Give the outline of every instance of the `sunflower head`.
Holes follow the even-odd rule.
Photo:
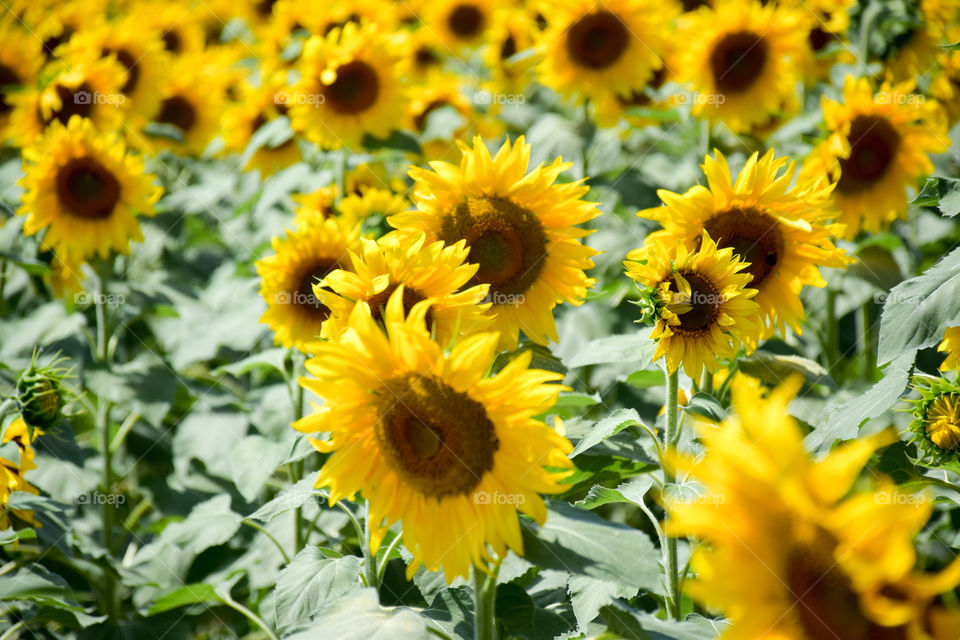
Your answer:
[[[909,427],[914,439],[925,462],[937,466],[953,462],[960,458],[960,383],[943,378],[917,376],[914,381],[913,389],[919,393],[920,397],[912,401],[913,407],[911,412],[914,418]]]
[[[38,360],[39,353],[35,350],[29,367],[21,373],[16,383],[17,401],[21,414],[27,425],[31,437],[35,428],[48,428],[56,422],[64,405],[66,390],[62,381],[70,372],[59,365],[65,358],[57,358],[45,365],[41,365]]]
[[[12,518],[35,527],[40,525],[34,517],[33,511],[7,508],[11,492],[22,491],[36,495],[40,492],[24,478],[24,473],[36,468],[34,460],[35,452],[32,444],[34,437],[39,431],[31,428],[22,418],[18,418],[4,428],[0,445],[16,444],[17,461],[9,459],[0,454],[0,528],[10,528]]]
[[[944,352],[946,357],[940,368],[941,371],[960,370],[960,327],[950,327],[945,330],[943,339],[938,348],[938,352]]]

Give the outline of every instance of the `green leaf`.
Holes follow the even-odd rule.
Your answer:
[[[927,178],[923,187],[911,204],[928,207],[937,207],[942,215],[949,217],[957,216],[960,212],[960,179],[938,176]]]
[[[256,152],[263,147],[274,149],[294,138],[294,133],[286,116],[279,116],[261,126],[252,136],[240,159],[240,166],[245,166]]]
[[[423,615],[431,619],[449,635],[460,638],[473,638],[474,601],[472,592],[468,587],[462,587],[444,588],[438,592],[433,599],[429,608],[423,611]]]
[[[311,627],[288,636],[284,640],[316,640],[320,639],[355,640],[426,640],[431,637],[427,630],[427,619],[404,607],[398,607],[388,610],[379,607],[379,599],[375,589],[366,588],[348,594],[333,603]]]
[[[373,151],[383,149],[389,149],[420,154],[422,151],[416,136],[407,131],[393,130],[387,138],[383,139],[378,138],[366,133],[362,141],[362,146],[368,150]]]
[[[203,583],[194,583],[176,589],[157,599],[148,611],[150,616],[187,605],[211,602],[219,602],[220,598],[211,585]]]
[[[960,247],[958,247],[921,275],[904,281],[889,292],[882,311],[879,339],[878,365],[883,365],[908,352],[933,346],[941,341],[945,328],[960,324],[960,307],[956,304],[960,297]]]
[[[544,638],[553,638],[570,630],[571,624],[560,615],[537,606],[527,592],[516,583],[499,584],[496,595],[496,617],[506,628],[508,637],[517,637],[532,640],[540,640]]]
[[[633,609],[624,603],[617,602],[601,609],[601,617],[611,631],[625,638],[644,640],[714,640],[722,634],[727,623],[714,621],[695,614],[689,615],[682,621],[662,620],[653,615]]]
[[[218,375],[226,373],[239,377],[252,371],[261,370],[275,370],[282,375],[285,373],[286,361],[288,350],[281,348],[274,348],[254,353],[247,357],[232,363],[221,366],[215,370]]]
[[[653,479],[646,474],[623,483],[614,489],[598,485],[592,487],[585,498],[575,503],[578,507],[591,510],[603,505],[613,503],[638,503],[642,501],[645,494],[653,484]]]
[[[726,418],[726,412],[718,400],[708,393],[702,392],[697,392],[691,398],[687,404],[681,407],[681,410],[692,415],[702,417],[715,422],[720,422]]]
[[[317,547],[305,547],[280,574],[277,583],[275,594],[276,620],[281,629],[310,620],[322,613],[326,607],[345,594],[362,588],[359,578],[363,561],[357,556],[345,556],[334,559],[327,559]]]
[[[595,424],[577,444],[570,457],[575,457],[590,448],[630,426],[641,423],[637,410],[620,408],[602,420]]]
[[[249,518],[263,522],[268,522],[279,516],[302,506],[316,495],[315,486],[315,474],[311,474],[293,485],[285,487],[275,497],[255,511]]]
[[[625,378],[624,382],[636,388],[648,388],[665,386],[666,382],[666,376],[662,370],[657,369],[655,370],[639,370],[632,373]]]
[[[821,384],[835,389],[836,385],[825,368],[815,361],[799,356],[778,354],[761,351],[757,351],[750,356],[743,358],[739,361],[739,367],[741,371],[751,376],[777,386],[795,375],[803,375],[807,382],[811,384]]]
[[[273,442],[259,435],[250,435],[236,443],[230,453],[230,462],[233,481],[241,495],[249,502],[254,500],[261,490],[268,479],[285,459],[288,447],[281,443]]]
[[[176,546],[190,554],[197,555],[208,548],[226,543],[235,535],[240,526],[240,517],[230,509],[230,497],[226,495],[218,495],[194,507],[187,518],[181,522],[172,523],[166,526],[159,537],[161,543]]]
[[[452,139],[457,131],[461,130],[467,123],[464,117],[451,105],[445,105],[429,111],[424,124],[423,132],[420,137],[422,141],[427,142],[439,140],[444,141]]]
[[[637,368],[643,368],[650,364],[657,344],[649,338],[651,327],[645,327],[632,334],[619,335],[600,338],[591,341],[572,357],[567,364],[571,369],[588,365],[631,362],[635,364]]]

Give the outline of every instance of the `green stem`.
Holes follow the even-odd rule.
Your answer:
[[[106,364],[108,359],[107,346],[107,329],[105,315],[105,309],[106,295],[102,277],[98,277],[98,283],[95,298],[96,326],[97,331],[96,336],[96,357],[99,362]]]
[[[292,363],[292,369],[288,384],[292,386],[291,397],[294,422],[300,420],[304,413],[304,391],[297,379],[302,370],[302,360],[296,351],[291,350],[289,355]],[[300,552],[305,544],[303,509],[300,505],[293,510],[294,544],[294,555]],[[288,463],[288,473],[292,485],[303,479],[304,465],[302,459]]]
[[[110,446],[110,402],[100,397],[98,406],[97,421],[97,430],[100,436],[100,441],[103,459],[103,466],[102,481],[104,497],[102,509],[103,543],[109,557],[114,556],[113,543],[113,537],[115,501],[106,498],[112,494],[114,481],[112,470],[112,454]],[[105,568],[105,589],[108,605],[107,613],[110,619],[114,618],[116,612],[115,605],[116,587],[114,577],[109,568]]]
[[[285,565],[289,565],[291,561],[290,558],[277,539],[264,528],[249,519],[245,519],[240,522],[262,533],[270,539],[281,553],[284,559]]]
[[[220,597],[223,603],[237,611],[259,626],[268,636],[272,640],[280,640],[275,632],[258,616],[251,610],[234,600],[228,594]]]
[[[378,578],[380,573],[377,571],[375,554],[371,551],[370,536],[371,532],[370,525],[369,500],[366,504],[363,535],[361,539],[362,548],[364,559],[364,573],[367,585],[379,590],[380,583]]]
[[[681,620],[681,600],[680,596],[677,540],[673,537],[667,537],[665,546],[663,550],[663,563],[667,581],[667,605],[670,616],[676,620]],[[666,389],[666,425],[664,435],[664,449],[668,450],[674,446],[678,437],[678,385],[679,369],[668,375]],[[665,484],[672,480],[672,475],[664,468]]]
[[[700,388],[700,391],[704,392],[713,395],[714,377],[713,371],[709,370],[705,368],[703,372]]]
[[[337,192],[335,195],[335,200],[338,204],[346,195],[347,151],[345,148],[335,152],[336,156],[335,176],[337,183]]]
[[[385,573],[386,567],[390,559],[391,554],[401,540],[401,536],[397,535],[391,542],[384,554],[382,561],[377,569],[376,576],[377,583],[381,584]]]
[[[826,306],[825,353],[828,372],[833,379],[835,380],[839,363],[839,338],[836,314],[836,307],[837,291],[828,284],[826,291]]]
[[[472,575],[475,598],[474,640],[496,640],[497,636],[495,616],[495,604],[497,581],[500,561],[498,560],[491,569],[490,574],[485,573],[476,567],[472,567]]]

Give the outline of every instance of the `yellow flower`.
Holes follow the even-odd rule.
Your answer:
[[[329,218],[339,216],[339,210],[335,207],[337,187],[334,183],[306,194],[296,194],[291,197],[298,205],[295,211],[295,221],[298,229],[302,229]],[[356,221],[351,221],[347,224],[351,224]]]
[[[323,281],[326,291],[316,286],[314,290],[321,303],[330,309],[330,316],[323,326],[323,337],[336,339],[347,329],[353,308],[360,302],[366,302],[375,321],[381,322],[387,302],[398,287],[404,286],[403,311],[407,314],[417,302],[430,298],[431,304],[426,320],[426,326],[439,345],[448,345],[459,336],[475,333],[490,326],[489,303],[483,303],[488,291],[488,285],[467,286],[478,267],[465,262],[468,252],[462,241],[447,247],[443,242],[427,243],[423,233],[412,239],[391,234],[377,241],[361,239],[361,252],[350,254],[351,270],[332,271]]]
[[[950,327],[945,330],[943,340],[938,347],[938,352],[946,352],[946,357],[940,367],[940,371],[956,370],[960,369],[960,326],[956,327]]]
[[[0,512],[4,512],[0,519],[0,530],[10,528],[11,524],[10,514],[15,517],[34,526],[39,526],[33,516],[33,512],[16,509],[7,510],[10,494],[16,491],[22,491],[35,495],[39,494],[38,490],[27,481],[24,477],[25,472],[36,468],[34,461],[34,452],[26,423],[19,417],[6,427],[3,433],[2,444],[14,442],[20,450],[19,455],[19,463],[0,456]],[[35,435],[41,432],[35,430]]]
[[[414,84],[425,82],[434,75],[441,72],[445,59],[449,56],[450,52],[433,31],[426,28],[420,28],[414,31],[401,31],[396,35],[402,53],[401,68],[401,76],[406,80]]]
[[[312,377],[300,378],[301,385],[323,398],[324,404],[313,414],[293,424],[304,433],[329,433],[328,439],[310,439],[318,450],[331,453],[317,479],[316,487],[329,487],[331,503],[362,493],[369,503],[372,554],[376,552],[388,527],[400,520],[404,544],[414,556],[406,571],[410,578],[422,564],[429,571],[443,570],[447,581],[467,576],[472,564],[482,568],[492,556],[503,558],[509,549],[520,555],[524,552],[517,512],[521,511],[542,524],[547,516],[541,494],[562,492],[561,481],[573,467],[566,456],[573,450],[568,440],[534,417],[550,409],[563,387],[555,383],[562,375],[529,368],[532,352],[523,353],[490,378],[488,373],[497,355],[498,335],[480,332],[461,340],[447,353],[424,330],[429,301],[416,304],[405,317],[402,286],[392,294],[383,317],[386,331],[373,318],[366,302],[355,306],[341,341],[320,343],[306,368]]]
[[[532,54],[535,45],[534,40],[536,29],[528,9],[516,7],[505,7],[495,12],[488,40],[484,46],[483,57],[486,67],[491,71],[491,78],[484,86],[493,95],[519,96],[525,92],[534,77],[533,68],[537,62],[537,56]],[[490,109],[495,112],[502,105],[498,102],[491,102]]]
[[[815,148],[804,164],[803,173],[815,177],[829,176],[838,182],[834,191],[835,204],[840,213],[839,222],[846,224],[846,238],[853,238],[861,231],[877,231],[886,229],[896,218],[906,218],[908,207],[907,188],[914,185],[917,179],[934,171],[927,154],[944,152],[950,145],[936,103],[910,93],[911,84],[892,86],[885,84],[875,96],[867,79],[855,79],[848,76],[844,86],[844,102],[838,103],[824,97],[822,103],[824,119],[830,135]]]
[[[856,56],[852,52],[846,37],[850,22],[849,11],[855,4],[855,0],[816,0],[806,5],[809,11],[808,30],[807,41],[809,45],[803,59],[803,73],[806,84],[811,87],[818,81],[828,79],[831,66],[840,61],[852,64],[856,63]]]
[[[465,48],[481,44],[493,21],[493,16],[496,5],[493,0],[439,0],[435,2],[428,2],[424,8],[424,27],[434,33],[448,50],[456,52]]]
[[[703,542],[694,552],[690,563],[696,578],[684,589],[695,601],[712,611],[721,612],[732,622],[721,640],[753,640],[757,638],[800,640],[892,638],[931,640],[925,629],[936,596],[950,591],[960,582],[960,560],[938,574],[917,572],[914,538],[932,514],[932,500],[926,496],[903,494],[882,478],[874,489],[854,490],[854,483],[873,452],[897,439],[891,431],[846,442],[819,461],[813,461],[803,446],[803,433],[787,410],[801,381],[797,378],[766,395],[757,381],[740,376],[733,383],[733,415],[718,427],[700,424],[699,431],[707,453],[699,460],[675,453],[668,456],[670,467],[681,477],[690,476],[703,485],[703,492],[693,501],[666,500],[669,515],[665,530],[672,536],[691,536]],[[956,638],[960,629],[954,623],[951,636]]]
[[[712,372],[720,368],[718,359],[733,357],[743,343],[749,355],[756,347],[759,328],[755,321],[759,308],[751,299],[757,292],[746,287],[751,278],[744,263],[738,260],[732,248],[720,249],[704,231],[701,246],[695,251],[689,251],[679,241],[672,252],[665,247],[652,246],[647,250],[647,263],[625,261],[627,275],[648,291],[653,305],[652,311],[656,324],[650,336],[657,344],[654,360],[665,356],[668,372],[673,373],[682,364],[687,375],[697,381],[703,369]]]
[[[166,150],[193,155],[201,155],[218,132],[223,105],[224,87],[212,67],[205,65],[202,57],[183,57],[178,59],[161,90],[162,99],[159,110],[154,119],[154,123],[165,126],[170,131],[148,132],[134,138],[134,142],[150,153],[156,153]]]
[[[255,86],[245,81],[241,86],[239,100],[229,105],[223,115],[222,125],[225,147],[227,151],[243,153],[250,143],[253,136],[265,125],[288,112],[287,102],[284,98],[284,73],[270,74],[265,68],[262,72],[264,77],[261,86]],[[281,142],[274,143],[268,141],[261,145],[249,158],[243,168],[248,170],[260,169],[261,175],[265,177],[299,162],[302,157],[296,137],[292,134]]]
[[[273,330],[277,344],[306,351],[309,344],[319,339],[322,325],[329,315],[329,309],[318,300],[314,292],[314,285],[336,269],[343,268],[348,258],[349,251],[357,246],[360,229],[348,227],[337,219],[331,218],[304,225],[294,231],[288,231],[285,238],[274,237],[272,243],[274,254],[256,261],[256,269],[262,280],[260,292],[268,307],[260,320]]]
[[[582,200],[589,189],[581,182],[555,184],[560,173],[571,166],[558,158],[549,166],[540,166],[528,173],[530,147],[521,136],[512,146],[508,140],[492,158],[482,139],[475,137],[472,149],[461,143],[463,154],[459,166],[439,161],[430,163],[432,171],[414,167],[409,173],[415,182],[413,200],[419,210],[392,216],[388,221],[394,228],[406,231],[426,231],[429,240],[440,239],[451,245],[463,240],[470,251],[468,260],[480,266],[471,283],[488,285],[502,348],[515,348],[521,329],[531,341],[543,344],[557,338],[552,310],[562,299],[576,306],[583,303],[587,288],[595,282],[583,272],[594,265],[590,258],[598,252],[579,241],[591,232],[576,227],[600,214],[594,203]]]
[[[579,101],[614,95],[630,95],[635,91],[642,91],[662,64],[660,57],[665,50],[670,31],[669,22],[673,16],[672,7],[646,0],[556,0],[543,6],[550,25],[538,38],[538,45],[542,58],[539,69],[544,84],[565,95],[577,94]]]
[[[373,23],[360,27],[351,22],[342,28],[335,28],[324,38],[313,36],[304,46],[300,80],[291,91],[290,115],[294,130],[302,133],[311,141],[327,149],[359,147],[366,133],[377,138],[387,138],[391,131],[401,126],[404,112],[405,93],[397,74],[398,56],[386,37]]]
[[[98,134],[89,120],[74,116],[66,127],[55,121],[36,146],[23,150],[25,176],[20,183],[25,190],[18,213],[28,216],[24,224],[24,233],[30,236],[46,230],[42,243],[43,249],[53,249],[63,265],[73,266],[95,255],[106,258],[111,250],[128,253],[130,241],[143,241],[137,215],[153,215],[153,206],[161,195],[161,188],[154,185],[154,177],[145,173],[142,159],[127,152],[123,143],[116,134]]]
[[[884,62],[885,75],[892,82],[915,81],[917,77],[926,74],[938,63],[945,53],[940,47],[941,44],[953,44],[954,41],[946,41],[947,30],[960,14],[960,0],[922,0],[918,4],[915,26],[904,36],[898,39],[896,48]]]
[[[460,91],[460,78],[454,75],[434,74],[431,78],[411,92],[411,99],[407,108],[408,127],[422,138],[421,145],[424,157],[429,160],[445,159],[456,154],[458,150],[456,141],[462,138],[477,116],[474,110],[472,101]],[[435,131],[430,139],[424,139],[423,135],[426,131],[430,115],[443,107],[449,107],[456,111],[462,121],[456,130],[445,129],[438,138]]]
[[[20,26],[8,13],[0,18],[0,141],[5,140],[7,133],[6,129],[13,106],[9,100],[9,96],[26,87],[34,85],[43,64],[42,43]]]
[[[129,15],[136,16],[144,28],[155,34],[155,39],[148,44],[161,49],[174,56],[188,56],[202,52],[205,45],[204,20],[208,17],[203,10],[206,3],[196,3],[185,0],[168,0],[160,5],[152,0],[136,0],[128,10]]]
[[[771,113],[783,110],[791,113],[797,109],[797,89],[799,65],[806,51],[805,14],[773,3],[763,5],[755,0],[718,0],[713,9],[704,9],[690,15],[679,38],[689,44],[677,60],[679,80],[691,82],[694,90],[692,114],[712,121],[723,121],[733,132],[741,132],[767,120]]]
[[[960,383],[942,378],[923,377],[918,376],[911,387],[920,394],[919,398],[911,401],[914,406],[912,412],[914,418],[909,427],[914,435],[914,439],[924,458],[935,467],[960,458]]]
[[[795,165],[785,157],[776,158],[772,149],[762,157],[755,152],[734,181],[725,157],[717,150],[714,158],[707,156],[703,165],[707,180],[707,186],[697,185],[682,195],[659,189],[658,194],[666,206],[640,211],[637,215],[657,220],[666,229],[650,234],[645,242],[649,245],[664,244],[670,247],[678,239],[693,247],[705,230],[721,248],[732,247],[738,258],[750,264],[745,271],[753,277],[749,286],[758,291],[756,301],[763,315],[762,340],[770,337],[777,328],[783,333],[785,324],[800,334],[804,310],[799,295],[804,285],[822,287],[826,284],[818,270],[820,266],[844,268],[848,261],[843,251],[834,246],[830,238],[843,230],[827,223],[834,215],[830,200],[831,185],[824,179],[801,179],[794,184]],[[630,259],[638,259],[644,255],[642,251],[630,253]]]
[[[375,216],[387,217],[409,210],[409,203],[405,197],[388,190],[371,187],[363,190],[362,194],[350,193],[338,203],[337,208],[344,219],[354,222],[362,222]]]

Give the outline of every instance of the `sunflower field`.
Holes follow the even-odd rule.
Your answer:
[[[0,640],[960,640],[960,0],[0,0]]]

